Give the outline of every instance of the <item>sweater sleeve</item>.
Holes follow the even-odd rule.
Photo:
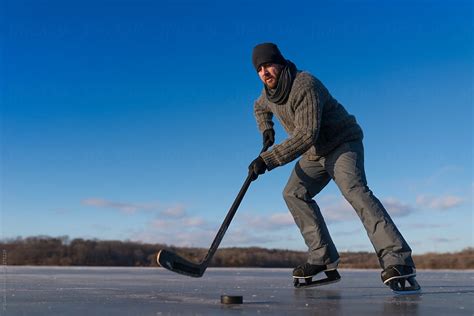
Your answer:
[[[254,113],[256,120],[258,128],[262,134],[265,130],[273,128],[274,124],[272,120],[273,114],[270,109],[268,105],[264,100],[263,95],[262,95],[255,101],[254,106]]]
[[[296,96],[294,106],[295,124],[295,128],[290,136],[281,143],[273,146],[272,150],[262,153],[261,156],[265,161],[268,170],[287,164],[305,153],[314,143],[318,135],[320,128],[322,111],[317,93],[313,85],[308,84],[300,88]]]

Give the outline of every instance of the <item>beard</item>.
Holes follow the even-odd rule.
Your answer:
[[[267,78],[265,81],[265,85],[270,89],[275,89],[277,87],[278,81],[276,78],[272,76],[272,77]]]
[[[279,104],[283,104],[287,101],[292,87],[293,81],[295,79],[297,72],[297,68],[291,61],[287,60],[287,63],[281,71],[275,74],[278,78],[274,78],[274,74],[270,73],[269,76],[265,77],[268,81],[265,82],[265,92],[268,100],[274,103]],[[270,76],[272,78],[270,81]]]

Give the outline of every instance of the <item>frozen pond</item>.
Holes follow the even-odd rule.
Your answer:
[[[396,295],[380,282],[379,270],[339,270],[342,277],[340,282],[322,287],[307,289],[295,289],[292,284],[291,269],[243,269],[209,268],[202,278],[197,279],[179,275],[160,268],[23,267],[3,266],[1,272],[0,297],[2,305],[0,311],[1,315],[177,315],[252,315],[256,314],[283,315],[474,315],[474,271],[445,271],[419,270],[417,279],[422,287],[422,294],[401,296]],[[222,294],[243,296],[243,305],[222,305],[219,300]]]

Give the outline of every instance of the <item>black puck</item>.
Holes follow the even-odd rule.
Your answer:
[[[243,302],[243,297],[241,296],[235,296],[225,295],[221,295],[221,304],[242,304]]]

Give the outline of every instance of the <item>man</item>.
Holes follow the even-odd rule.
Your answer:
[[[268,148],[274,144],[275,136],[272,118],[274,114],[289,135],[284,141],[259,155],[249,166],[249,173],[253,180],[264,173],[299,158],[283,192],[284,199],[309,249],[308,261],[293,270],[293,278],[309,278],[319,273],[335,270],[340,259],[317,203],[312,199],[333,179],[343,195],[356,211],[361,220],[374,247],[382,269],[382,281],[394,290],[420,290],[415,280],[415,266],[411,256],[411,250],[381,203],[368,188],[364,168],[363,133],[354,116],[349,114],[341,104],[333,98],[324,85],[310,73],[298,70],[292,62],[285,59],[274,43],[264,43],[256,46],[253,51],[252,62],[264,86],[261,94],[254,104],[254,112],[259,130],[263,133],[264,148]],[[405,287],[405,278],[413,287]]]

